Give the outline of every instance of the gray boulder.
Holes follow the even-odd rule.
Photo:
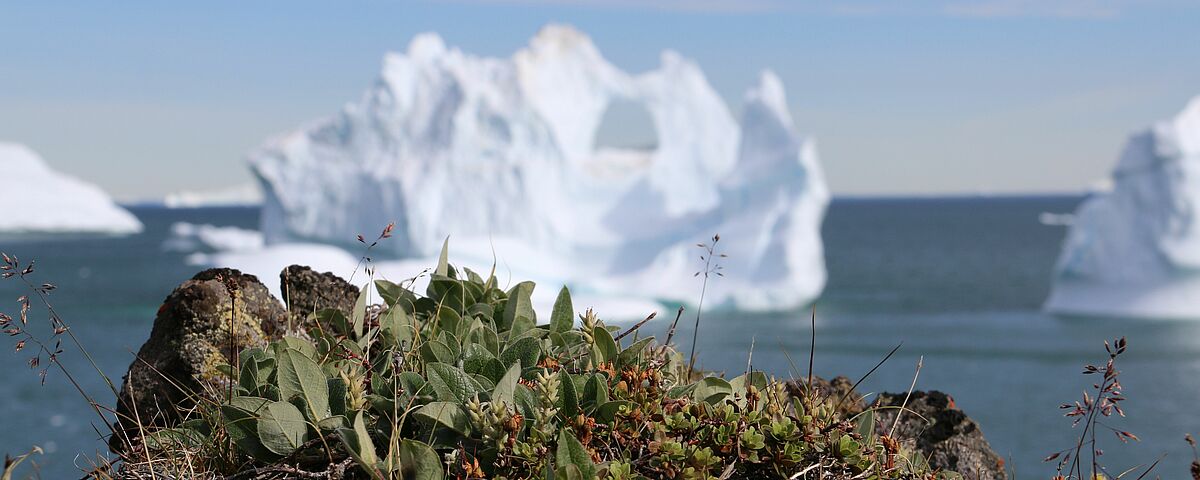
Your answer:
[[[142,345],[123,380],[116,407],[118,420],[109,446],[115,451],[124,451],[130,440],[136,438],[139,421],[144,426],[172,426],[180,423],[185,412],[204,396],[219,395],[228,384],[227,377],[218,370],[218,365],[231,362],[233,354],[251,346],[257,346],[282,334],[286,326],[287,315],[282,306],[256,278],[232,269],[211,269],[200,272],[174,289],[158,310],[149,339]]]
[[[895,429],[895,438],[903,447],[921,452],[932,467],[959,473],[967,480],[1002,480],[1007,478],[1003,459],[992,450],[977,423],[957,407],[952,397],[939,391],[913,391],[906,405],[906,410],[902,413],[896,408],[876,410],[878,434],[886,434],[891,428],[898,413],[902,415]],[[905,405],[905,394],[882,393],[875,401],[875,406],[898,407]]]
[[[284,269],[280,275],[282,296],[289,312],[297,319],[305,319],[311,313],[324,309],[332,308],[347,313],[352,310],[360,292],[359,288],[329,272],[319,273],[306,266],[293,265]]]

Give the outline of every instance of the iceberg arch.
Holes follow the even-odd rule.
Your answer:
[[[818,296],[826,281],[820,227],[829,198],[813,142],[795,133],[780,80],[770,71],[746,94],[744,112],[736,119],[695,63],[672,51],[663,52],[659,68],[638,75],[626,73],[607,62],[587,36],[568,26],[549,25],[510,58],[480,58],[447,46],[435,33],[415,37],[406,52],[386,55],[380,79],[355,103],[348,104],[338,115],[272,139],[248,158],[265,194],[261,225],[266,243],[317,242],[351,246],[355,233],[376,231],[389,222],[397,222],[393,238],[380,246],[396,258],[434,257],[448,235],[459,248],[455,256],[476,253],[485,264],[492,245],[517,246],[496,252],[510,265],[536,269],[526,275],[560,281],[580,290],[663,299],[695,300],[696,243],[720,232],[722,251],[729,255],[722,280],[710,286],[709,304],[757,310],[798,308]],[[593,148],[603,114],[616,101],[645,105],[659,139],[654,150]]]

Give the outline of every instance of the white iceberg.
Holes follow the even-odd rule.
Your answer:
[[[1112,175],[1112,190],[1091,195],[1078,209],[1057,264],[1053,288],[1044,308],[1055,313],[1125,317],[1200,319],[1200,214],[1200,97],[1196,97],[1176,116],[1131,137]]]
[[[417,36],[404,54],[387,54],[380,80],[357,103],[347,105],[339,115],[273,139],[249,156],[252,169],[261,182],[264,198],[261,226],[266,246],[321,243],[353,248],[355,234],[370,234],[395,221],[394,237],[380,244],[381,254],[427,266],[448,236],[456,263],[487,267],[495,258],[516,277],[568,285],[581,294],[694,302],[700,292],[698,244],[719,232],[724,278],[710,283],[705,305],[757,310],[790,309],[804,305],[820,294],[826,279],[820,231],[828,196],[813,142],[796,134],[779,79],[768,71],[746,95],[741,119],[736,119],[694,63],[671,51],[663,52],[659,68],[636,76],[623,72],[604,59],[588,37],[568,26],[548,26],[512,58],[481,58],[448,47],[434,33]],[[654,150],[595,148],[595,136],[607,108],[616,101],[638,102],[647,108],[659,140]]]
[[[6,180],[0,190],[0,233],[9,234],[80,233],[129,234],[141,232],[143,227],[137,218],[116,204],[98,187],[50,169],[36,153],[24,145],[0,141],[0,169]]]
[[[171,225],[169,234],[162,247],[165,251],[180,252],[254,252],[262,249],[264,244],[261,232],[228,226],[216,226],[208,224],[194,224],[186,222],[177,222]]]
[[[188,208],[234,206],[257,206],[262,204],[262,195],[257,183],[247,183],[218,189],[193,191],[189,190],[170,193],[161,200],[164,207],[171,208]]]

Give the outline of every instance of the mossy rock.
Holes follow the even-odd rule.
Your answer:
[[[231,269],[210,269],[201,272],[172,291],[158,310],[150,337],[140,348],[125,377],[117,401],[118,424],[109,446],[115,451],[123,451],[127,431],[136,428],[138,422],[145,426],[174,426],[181,421],[180,415],[196,403],[198,396],[224,390],[229,378],[217,367],[230,363],[231,353],[262,344],[284,333],[287,315],[281,304],[256,277]]]

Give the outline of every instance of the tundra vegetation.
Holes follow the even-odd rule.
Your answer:
[[[168,429],[134,418],[139,428],[120,432],[118,459],[99,459],[88,475],[94,478],[344,478],[387,479],[498,478],[510,479],[773,478],[960,478],[956,473],[932,469],[921,454],[876,431],[876,410],[848,411],[843,405],[861,400],[808,388],[814,378],[786,381],[750,369],[730,378],[693,369],[673,343],[674,325],[664,342],[639,333],[640,323],[624,330],[605,323],[594,311],[575,312],[568,289],[561,289],[547,322],[539,323],[530,298],[535,284],[526,281],[502,289],[495,276],[452,267],[444,251],[423,293],[413,291],[413,282],[372,281],[374,289],[364,288],[350,312],[330,308],[312,312],[276,339],[234,350],[215,367],[220,373]],[[63,352],[57,341],[70,329],[52,312],[55,334],[44,344],[25,328],[28,299],[24,298],[20,320],[3,317],[10,334],[37,344],[39,358],[68,373],[56,359]],[[80,391],[107,426],[114,412]],[[6,257],[6,272],[24,279],[33,271]],[[44,301],[53,285],[34,287]],[[229,282],[230,296],[236,302],[236,284]],[[5,470],[6,480],[18,463]]]

